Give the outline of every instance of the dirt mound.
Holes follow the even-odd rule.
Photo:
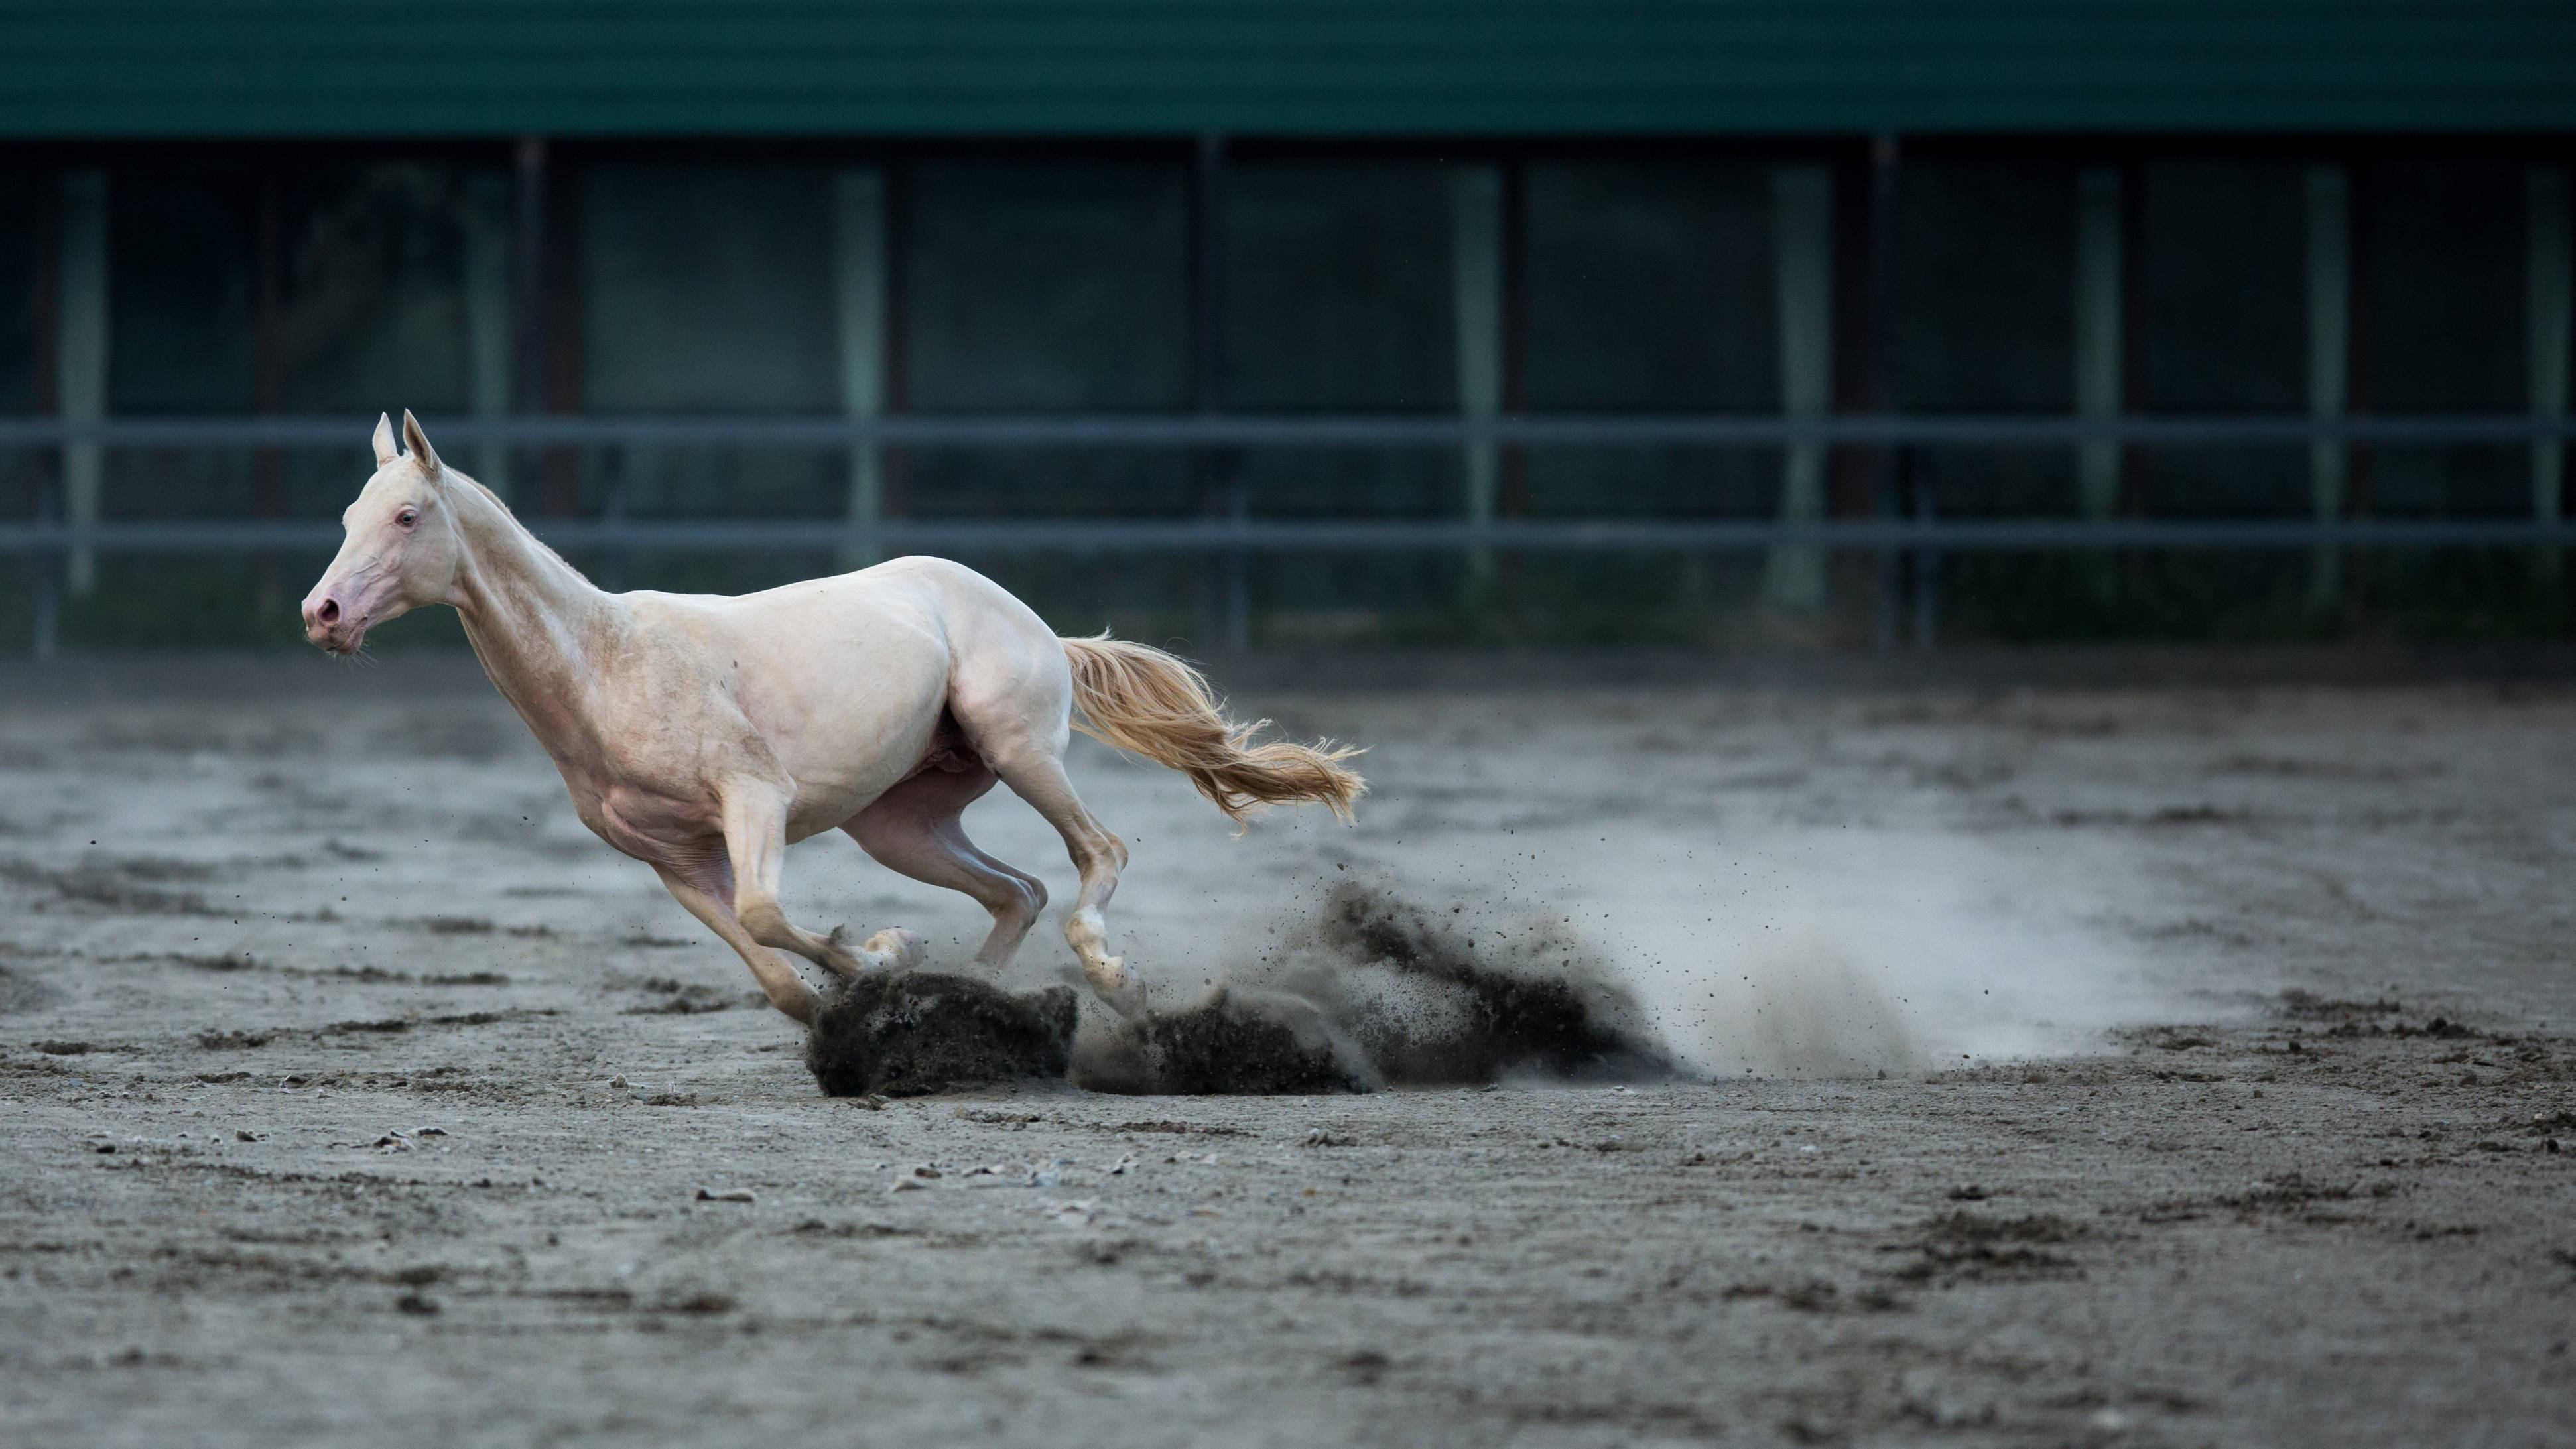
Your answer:
[[[1061,1078],[1068,1072],[1076,1015],[1075,992],[1063,986],[1019,996],[972,978],[931,972],[896,974],[868,973],[840,984],[829,995],[808,1036],[804,1059],[825,1093],[836,1096],[913,1096],[1026,1077]]]
[[[1364,1092],[1376,1085],[1375,1074],[1350,1050],[1312,1003],[1279,993],[1219,987],[1197,1004],[1173,1012],[1152,1011],[1125,1023],[1079,1055],[1073,1080],[1087,1089],[1135,1094],[1218,1095],[1305,1095]]]

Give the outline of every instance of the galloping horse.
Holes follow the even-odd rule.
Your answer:
[[[842,977],[909,965],[919,953],[911,932],[882,930],[859,947],[792,925],[778,901],[786,845],[832,828],[844,829],[876,860],[908,877],[969,894],[994,918],[975,961],[994,971],[1007,965],[1047,900],[1040,881],[978,849],[962,831],[960,812],[1002,780],[1061,833],[1081,884],[1064,932],[1097,996],[1124,1015],[1143,1009],[1144,982],[1109,951],[1103,913],[1129,852],[1081,803],[1062,765],[1075,704],[1095,737],[1187,774],[1201,793],[1236,820],[1264,803],[1323,802],[1345,817],[1366,786],[1334,744],[1251,743],[1260,726],[1227,721],[1198,673],[1166,652],[1107,638],[1059,638],[1015,596],[958,563],[919,556],[739,597],[603,592],[530,534],[493,492],[442,463],[408,411],[399,451],[389,417],[373,433],[378,468],[344,516],[345,544],[301,606],[308,640],[342,656],[358,652],[370,627],[429,604],[454,606],[487,673],[558,766],[582,821],[611,846],[652,866],[675,898],[742,957],[775,1007],[809,1024],[821,1006],[817,992],[769,947],[798,954]]]

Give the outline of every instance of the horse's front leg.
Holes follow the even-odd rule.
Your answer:
[[[844,945],[845,929],[837,928],[828,936],[802,930],[788,921],[778,900],[786,846],[785,829],[788,800],[775,786],[749,782],[722,791],[722,830],[734,880],[733,914],[757,943],[802,955],[844,979],[865,971],[898,969],[909,965],[919,953],[918,939],[911,932],[893,929],[878,932],[854,952]]]
[[[821,999],[790,965],[754,939],[741,923],[727,897],[720,863],[701,880],[658,865],[656,871],[674,898],[736,951],[749,966],[772,1005],[801,1023],[812,1024],[821,1009]]]

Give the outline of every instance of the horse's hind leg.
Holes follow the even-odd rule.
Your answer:
[[[877,861],[913,879],[964,893],[981,903],[993,917],[993,927],[974,958],[979,964],[996,971],[1007,966],[1046,903],[1046,891],[1038,880],[979,850],[963,831],[960,812],[991,789],[997,777],[980,763],[960,770],[929,769],[902,781],[842,827]]]
[[[722,880],[696,880],[667,869],[656,870],[675,899],[742,956],[772,1004],[796,1020],[811,1025],[820,1009],[820,998],[789,964],[756,941],[740,922],[725,894]]]
[[[902,966],[917,953],[917,943],[908,931],[881,931],[854,953],[843,944],[844,931],[837,929],[828,937],[797,928],[786,919],[778,897],[785,852],[786,801],[780,792],[754,782],[722,790],[722,828],[733,881],[732,913],[757,943],[799,954],[841,977]]]
[[[1121,958],[1109,954],[1102,910],[1114,893],[1128,853],[1124,843],[1104,828],[1081,802],[1059,760],[1044,748],[1007,752],[992,765],[1015,792],[1057,828],[1080,875],[1080,892],[1065,927],[1066,938],[1081,962],[1087,979],[1100,999],[1122,1015],[1133,1016],[1145,1007],[1144,983],[1126,969]]]

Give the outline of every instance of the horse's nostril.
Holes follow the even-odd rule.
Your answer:
[[[326,599],[317,612],[318,619],[325,624],[337,623],[341,610],[336,600]]]

